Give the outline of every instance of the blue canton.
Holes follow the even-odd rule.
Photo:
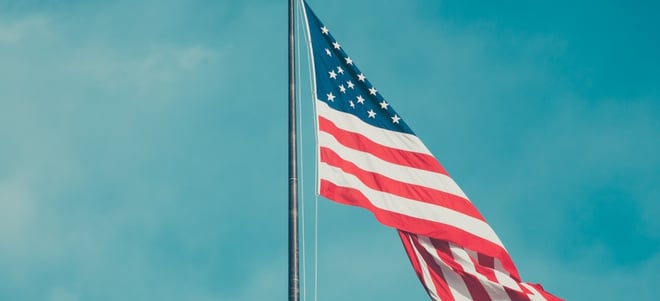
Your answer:
[[[316,80],[317,98],[337,110],[354,115],[363,121],[374,126],[394,131],[413,134],[412,131],[372,84],[370,83],[345,52],[339,42],[334,39],[327,29],[305,3],[306,12],[308,16],[313,53]]]

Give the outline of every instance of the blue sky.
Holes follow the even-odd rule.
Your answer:
[[[0,1],[0,300],[283,300],[287,297],[286,40],[286,1],[34,1]],[[569,300],[652,300],[654,285],[660,282],[660,155],[660,70],[657,3],[614,1],[508,1],[497,4],[487,1],[312,1],[311,6],[357,64],[436,155],[478,207],[506,245],[525,280],[542,283],[547,290]],[[427,300],[394,231],[378,224],[368,212],[320,200],[319,205],[319,299],[324,300]],[[305,210],[314,211],[313,143],[307,74],[303,72],[303,137]],[[306,218],[307,252],[312,248],[312,214]]]

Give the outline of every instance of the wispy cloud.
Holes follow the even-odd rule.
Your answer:
[[[0,44],[16,44],[22,42],[27,39],[34,38],[34,36],[44,35],[49,33],[49,19],[44,15],[34,14],[15,19],[0,19]]]

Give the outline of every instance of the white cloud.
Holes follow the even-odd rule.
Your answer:
[[[15,256],[20,254],[24,248],[24,241],[29,232],[35,217],[35,211],[33,198],[30,185],[25,176],[18,175],[0,179],[0,252],[7,256]]]
[[[200,65],[200,64],[209,63],[219,58],[219,56],[217,52],[213,50],[206,47],[197,45],[198,46],[192,46],[178,51],[173,55],[176,57],[180,67],[184,69],[192,69]]]
[[[78,293],[73,292],[64,288],[54,288],[50,293],[49,300],[52,301],[76,301],[80,300]]]
[[[93,18],[77,21],[86,23],[84,25],[73,22],[73,18],[54,17],[38,14],[32,14],[4,21],[0,19],[0,44],[6,44],[4,49],[0,49],[0,62],[4,70],[1,78],[23,85],[49,88],[48,84],[60,82],[66,85],[74,84],[80,88],[88,88],[89,84],[124,90],[136,88],[145,89],[154,85],[169,84],[197,76],[201,73],[215,72],[215,78],[221,70],[222,50],[219,46],[209,46],[208,41],[202,42],[193,40],[182,43],[175,43],[171,41],[144,41],[127,44],[123,41],[115,41],[85,31],[97,27],[102,34],[105,24]]]
[[[189,46],[165,46],[153,48],[139,55],[125,56],[118,56],[113,53],[94,46],[82,49],[77,57],[68,57],[62,66],[76,76],[114,86],[135,86],[145,88],[155,84],[174,83],[188,77],[194,72],[205,72],[201,70],[211,65],[217,66],[221,56],[220,50],[214,49],[201,45],[193,45]]]
[[[22,42],[26,39],[29,39],[49,32],[50,21],[46,16],[40,15],[29,15],[29,16],[14,20],[4,20],[0,19],[0,44],[5,43],[18,43]]]

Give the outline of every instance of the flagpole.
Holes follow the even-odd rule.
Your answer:
[[[288,73],[289,89],[288,96],[289,121],[289,167],[288,171],[289,177],[289,221],[288,225],[289,235],[289,239],[288,243],[289,249],[289,279],[288,283],[289,287],[289,301],[299,301],[299,270],[298,219],[297,156],[296,120],[295,83],[295,35],[294,12],[294,0],[288,0],[288,31],[289,35],[288,48]]]

